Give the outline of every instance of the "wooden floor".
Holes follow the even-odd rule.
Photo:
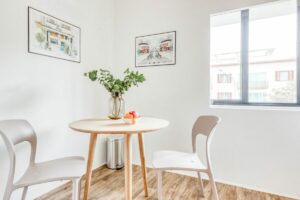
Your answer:
[[[120,200],[124,199],[124,170],[110,170],[104,167],[95,170],[93,174],[91,190],[90,191],[89,200]],[[206,181],[204,181],[205,193],[205,198],[199,198],[199,186],[196,178],[165,172],[163,176],[163,185],[164,195],[163,193],[164,200],[182,200],[211,199],[210,184]],[[220,200],[290,200],[289,198],[281,197],[265,193],[250,190],[238,187],[217,183],[218,192]],[[133,166],[133,198],[137,200],[153,200],[157,199],[156,194],[156,177],[154,172],[152,169],[148,169],[148,175],[149,197],[145,199],[143,191],[143,185],[140,167],[136,166]],[[38,200],[67,200],[71,199],[71,184],[68,183],[36,199]],[[84,179],[82,182],[81,199],[83,194]]]

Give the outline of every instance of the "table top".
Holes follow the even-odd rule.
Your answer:
[[[142,117],[137,120],[136,124],[126,124],[123,120],[123,119],[116,120],[106,119],[86,119],[73,122],[69,124],[70,128],[76,131],[87,133],[108,134],[126,134],[130,133],[147,132],[155,131],[166,127],[170,124],[167,120],[155,118],[146,117]]]

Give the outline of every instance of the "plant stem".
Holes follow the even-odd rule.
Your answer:
[[[118,115],[119,117],[120,113],[121,107],[122,105],[121,104],[121,100],[122,99],[118,98],[119,102]]]
[[[113,103],[112,112],[112,116],[115,120],[116,119],[120,118],[119,114],[120,116],[121,106],[121,99],[118,97],[113,97]]]
[[[113,97],[113,112],[112,113],[114,118],[117,118],[116,109],[116,105],[117,107],[116,102],[116,97]]]

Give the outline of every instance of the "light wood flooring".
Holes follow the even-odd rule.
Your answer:
[[[93,171],[91,187],[89,198],[89,200],[120,200],[124,199],[124,169],[120,170],[110,170],[105,167],[101,167]],[[198,181],[196,178],[165,172],[163,176],[163,196],[164,200],[198,200],[211,199],[210,185],[208,181],[204,181],[204,186],[205,198],[199,198],[199,186]],[[292,200],[287,198],[269,194],[246,189],[234,186],[217,183],[218,192],[220,200]],[[139,166],[133,166],[133,199],[138,200],[156,200],[156,178],[154,170],[147,168],[149,197],[148,198],[144,197],[143,188],[143,180],[141,176],[141,170]],[[71,184],[68,183],[36,199],[37,200],[71,200]],[[83,193],[84,180],[82,182],[81,197],[82,199]]]

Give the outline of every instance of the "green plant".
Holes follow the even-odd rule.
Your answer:
[[[35,38],[36,36],[36,40],[40,43],[44,42],[45,41],[45,37],[43,33],[38,32],[37,34],[36,32]]]
[[[110,71],[102,69],[98,69],[100,70],[93,70],[83,74],[88,77],[91,81],[97,81],[102,85],[104,86],[107,91],[113,94],[119,93],[120,94],[124,94],[130,87],[134,86],[138,86],[138,84],[143,82],[146,80],[143,74],[142,74],[137,71],[132,71],[128,69],[127,68],[124,72],[124,76],[123,80],[114,77],[110,72]]]

